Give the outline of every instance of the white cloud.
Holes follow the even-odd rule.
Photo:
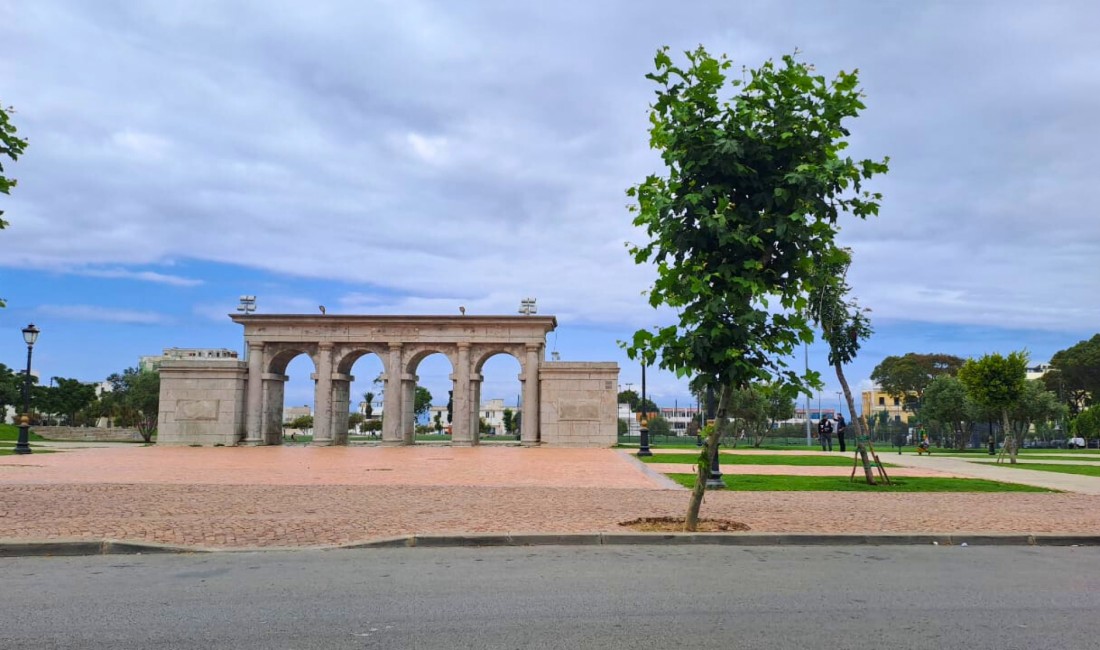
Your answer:
[[[154,312],[123,309],[115,309],[92,305],[42,305],[36,310],[44,315],[61,319],[84,321],[92,321],[147,325],[156,325],[168,323],[169,319],[164,315]]]
[[[135,271],[119,268],[109,269],[84,269],[73,272],[79,275],[102,278],[135,280],[181,287],[190,287],[204,284],[201,280],[149,271]]]

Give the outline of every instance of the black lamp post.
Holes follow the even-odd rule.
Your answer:
[[[640,439],[639,450],[636,456],[643,457],[648,457],[652,455],[649,444],[648,417],[646,399],[646,366],[643,361],[642,368],[642,394],[641,398],[642,414],[640,425]]]
[[[40,332],[33,323],[22,329],[23,336],[28,348],[26,372],[23,385],[23,401],[24,413],[20,420],[17,443],[13,450],[13,454],[32,454],[29,444],[30,385],[32,348]]]
[[[718,450],[721,440],[717,439],[714,449],[709,450],[711,456],[709,474],[705,486],[707,490],[724,489],[725,485],[720,470],[720,465],[718,459]],[[719,425],[715,418],[715,396],[712,388],[708,387],[706,395],[707,404],[706,405],[708,420],[715,420],[714,426],[717,428]]]

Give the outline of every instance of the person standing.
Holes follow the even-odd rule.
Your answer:
[[[823,451],[832,451],[832,446],[833,424],[829,418],[823,417],[819,421],[819,435]]]
[[[847,425],[843,414],[838,414],[836,420],[836,435],[839,446],[839,451],[842,453],[846,452],[845,438],[845,434],[847,427]]]

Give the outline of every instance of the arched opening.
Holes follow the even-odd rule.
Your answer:
[[[450,358],[440,350],[430,349],[415,353],[409,360],[402,381],[404,411],[401,430],[406,443],[451,443],[455,416],[453,400],[454,382],[454,366]]]
[[[514,444],[519,440],[520,426],[522,415],[522,395],[523,387],[520,377],[522,371],[520,362],[511,350],[489,350],[475,364],[473,377],[476,431],[478,440],[485,443]]]
[[[263,413],[261,437],[265,445],[294,444],[307,444],[313,441],[315,402],[315,367],[310,351],[303,348],[288,348],[274,353],[267,363],[263,377]]]
[[[382,439],[385,393],[385,372],[384,351],[380,349],[358,349],[348,354],[336,364],[337,375],[351,377],[346,381],[347,400],[340,400],[346,387],[339,385],[339,380],[334,380],[334,413],[346,413],[346,420],[337,423],[337,435],[342,432],[349,444],[378,444]]]

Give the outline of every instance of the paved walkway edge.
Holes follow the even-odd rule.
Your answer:
[[[981,533],[883,533],[826,534],[810,533],[693,533],[596,532],[579,534],[527,533],[491,533],[444,535],[409,535],[389,537],[337,546],[236,548],[232,547],[184,547],[110,540],[60,540],[38,541],[0,540],[0,557],[80,556],[126,554],[164,554],[334,550],[374,548],[528,546],[625,545],[694,545],[763,546],[849,546],[872,545],[1011,546],[1100,546],[1100,535],[1011,533],[1005,534]]]

